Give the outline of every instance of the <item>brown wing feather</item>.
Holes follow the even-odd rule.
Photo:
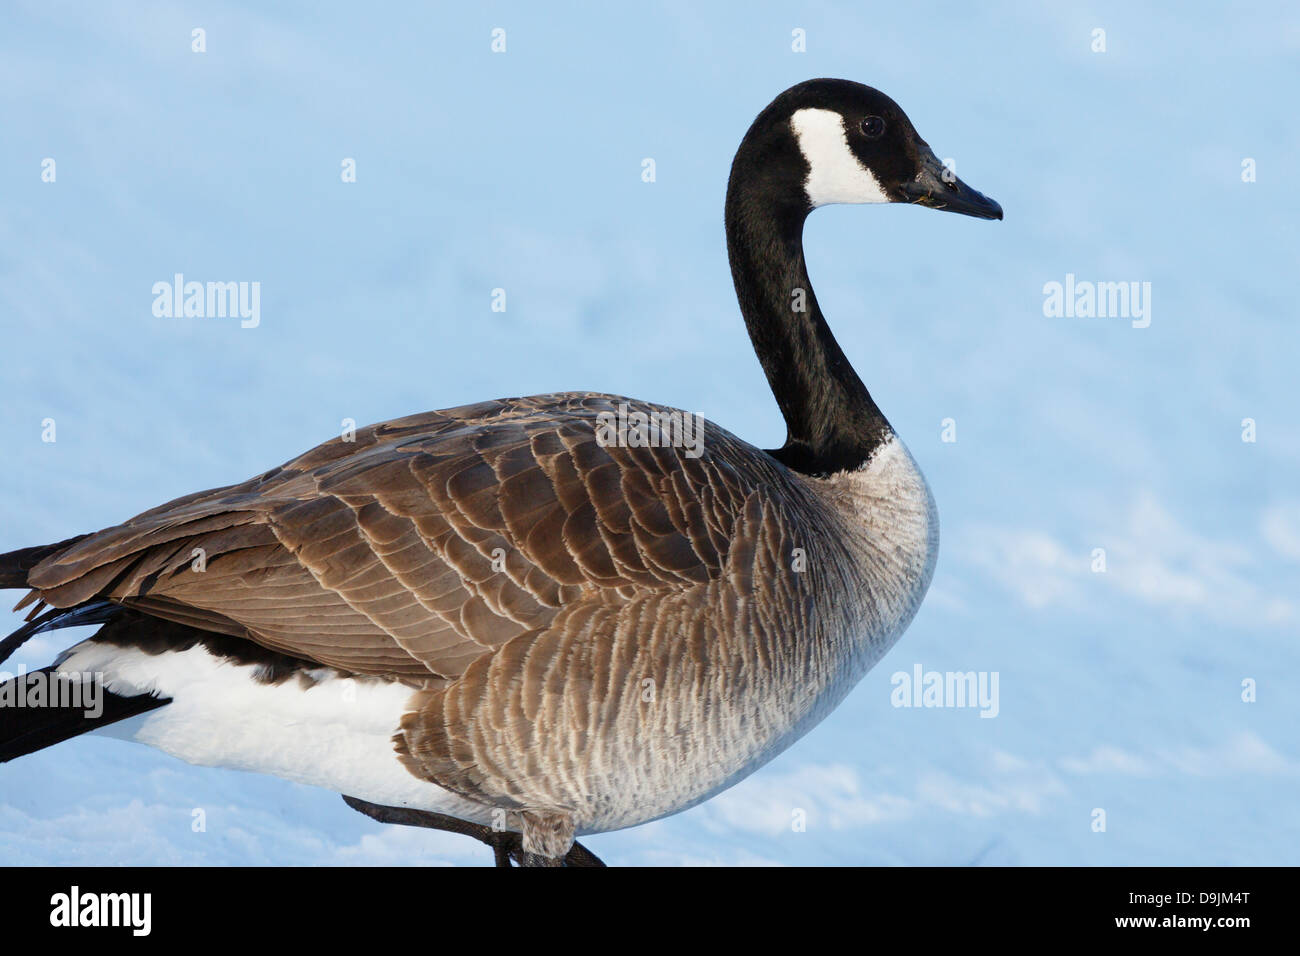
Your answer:
[[[620,403],[645,412],[665,410],[613,396],[564,394],[490,402],[400,419],[360,430],[352,442],[336,439],[245,483],[184,497],[76,542],[36,564],[27,581],[45,602],[60,608],[101,596],[183,623],[248,638],[275,650],[352,671],[416,681],[463,675],[473,662],[507,647],[524,654],[562,610],[628,604],[637,594],[703,585],[720,574],[747,496],[766,481],[780,481],[780,466],[720,429],[708,426],[703,457],[694,460],[675,448],[601,447],[596,427],[599,412],[616,412]],[[193,570],[196,554],[207,562],[203,570]]]

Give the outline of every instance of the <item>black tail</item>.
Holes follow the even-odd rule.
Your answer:
[[[19,588],[27,588],[28,573],[45,558],[72,545],[87,536],[83,534],[58,543],[21,549],[0,555],[0,589]]]
[[[61,676],[57,664],[0,682],[0,762],[4,762],[166,704],[170,699],[150,695],[124,696],[112,693],[91,675]],[[130,614],[125,608],[103,601],[93,601],[74,608],[52,609],[30,621],[0,642],[0,664],[28,638],[44,631],[58,628],[110,622]],[[15,552],[0,557],[1,563],[25,552]]]
[[[0,641],[0,665],[25,642],[41,632],[60,628],[108,622],[124,612],[122,607],[106,601],[92,601],[70,608],[52,609],[34,618]]]
[[[126,697],[112,693],[101,686],[83,682],[77,687],[71,679],[60,676],[56,665],[12,678],[0,685],[0,762],[5,762],[82,734],[167,704],[171,699],[144,695]]]

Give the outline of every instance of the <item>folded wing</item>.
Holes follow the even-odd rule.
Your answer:
[[[693,458],[680,447],[624,447],[601,442],[598,414],[618,414],[620,403],[644,413],[672,411],[612,396],[568,393],[483,403],[388,422],[358,431],[353,442],[336,439],[248,482],[178,499],[112,528],[84,537],[39,562],[27,576],[36,597],[58,608],[104,598],[163,618],[248,639],[275,650],[356,673],[386,675],[417,684],[457,677],[475,660],[523,633],[543,631],[562,608],[577,602],[623,603],[646,591],[690,588],[720,576],[744,502],[770,482],[785,484],[780,466],[722,429],[706,426],[702,455]]]

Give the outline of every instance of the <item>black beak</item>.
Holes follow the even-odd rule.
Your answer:
[[[903,201],[920,204],[931,208],[968,215],[984,219],[1001,220],[1003,216],[1002,208],[997,202],[968,186],[943,165],[928,146],[922,145],[922,167],[915,179],[902,185]]]

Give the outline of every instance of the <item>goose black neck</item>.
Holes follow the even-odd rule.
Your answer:
[[[820,310],[807,273],[802,244],[803,225],[809,210],[802,183],[807,168],[795,142],[756,144],[753,129],[734,161],[728,188],[725,217],[729,259],[740,306],[753,345],[787,425],[786,445],[769,453],[794,470],[811,475],[824,475],[861,466],[889,433],[890,427],[837,343]]]

